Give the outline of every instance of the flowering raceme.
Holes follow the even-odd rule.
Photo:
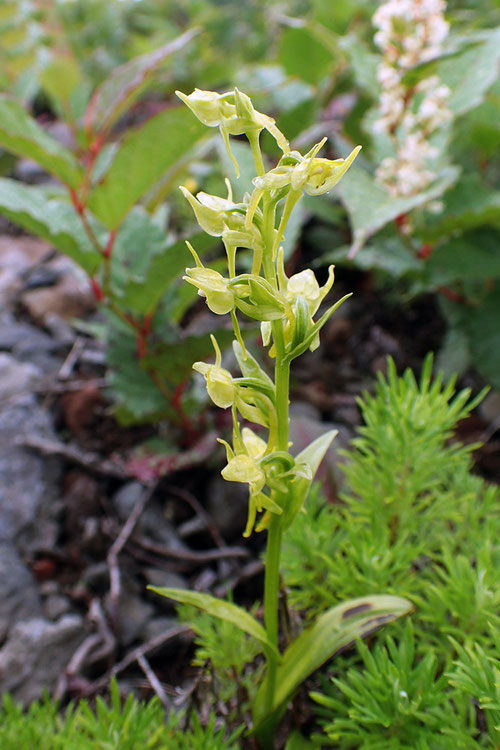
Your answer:
[[[410,87],[403,83],[403,77],[409,69],[436,57],[443,51],[441,46],[448,33],[448,25],[443,16],[446,6],[445,0],[389,0],[381,4],[372,19],[377,30],[374,37],[384,56],[376,74],[382,90],[380,100],[379,117],[374,126],[375,131],[388,134],[394,142],[396,155],[384,159],[377,171],[377,179],[395,196],[409,196],[424,190],[437,176],[429,165],[438,155],[438,149],[428,141],[431,136],[450,121],[452,116],[446,104],[450,93],[448,88],[441,84],[437,76],[431,76]]]

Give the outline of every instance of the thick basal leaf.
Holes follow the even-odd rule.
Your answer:
[[[30,232],[49,242],[62,252],[72,258],[90,275],[94,275],[103,261],[102,257],[92,246],[83,228],[80,218],[70,203],[54,198],[42,187],[24,185],[16,181],[0,177],[0,212],[8,218]]]
[[[304,504],[307,498],[312,482],[320,464],[334,439],[338,433],[338,430],[330,430],[316,439],[295,457],[295,464],[305,464],[310,470],[310,479],[303,477],[299,477],[290,486],[289,501],[282,517],[283,530],[289,527]]]
[[[314,744],[309,740],[302,735],[298,730],[294,730],[288,739],[287,744],[286,742],[285,750],[317,750],[317,745]]]
[[[33,160],[64,183],[74,189],[78,188],[83,178],[83,172],[72,153],[44,131],[19,102],[4,94],[0,94],[0,146],[20,156]]]
[[[349,215],[353,233],[353,243],[351,247],[351,257],[363,246],[367,239],[395,218],[441,196],[456,180],[459,174],[459,168],[449,167],[443,170],[439,179],[426,190],[414,196],[403,198],[394,198],[381,186],[376,183],[374,178],[366,171],[353,166],[342,179],[337,187],[341,199]]]
[[[128,133],[117,150],[109,168],[92,191],[89,200],[89,205],[94,214],[110,229],[115,229],[122,221],[133,205],[156,184],[166,171],[172,167],[193,148],[197,140],[206,135],[206,129],[192,114],[186,107],[168,109],[153,117],[141,127]]]
[[[337,653],[357,640],[372,633],[384,624],[391,622],[413,610],[410,601],[395,596],[375,595],[351,600],[343,603],[332,608],[319,617],[313,625],[301,633],[285,652],[277,669],[275,693],[271,704],[266,702],[267,692],[267,679],[262,682],[256,697],[253,710],[254,724],[254,731],[258,734],[261,725],[280,716],[285,709],[288,702],[298,688],[309,676]]]
[[[500,190],[493,190],[484,184],[477,175],[471,175],[461,179],[444,197],[444,204],[443,211],[433,219],[430,217],[421,235],[427,240],[431,241],[458,232],[463,232],[481,226],[489,224],[500,228]]]
[[[478,45],[466,48],[463,52],[441,62],[438,69],[441,80],[450,88],[451,94],[448,100],[448,106],[455,115],[460,115],[472,109],[480,104],[489,88],[498,80],[500,61],[500,27],[485,32],[485,40]]]
[[[235,604],[221,600],[210,595],[182,589],[148,586],[148,589],[160,595],[174,600],[180,603],[194,606],[211,615],[232,623],[244,632],[253,637],[261,643],[266,651],[277,653],[275,648],[268,639],[265,631],[261,624],[245,610]]]
[[[98,88],[94,94],[88,108],[85,118],[87,129],[92,133],[107,131],[141,93],[149,81],[154,72],[173,54],[181,49],[193,39],[197,31],[191,30],[158,49],[135,58],[114,70],[110,75]]]

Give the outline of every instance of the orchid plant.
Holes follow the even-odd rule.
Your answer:
[[[325,612],[290,644],[279,631],[280,556],[283,535],[303,507],[315,474],[336,433],[330,430],[297,455],[290,452],[289,431],[289,383],[291,362],[306,351],[319,347],[321,329],[349,294],[332,304],[321,314],[320,307],[334,284],[333,265],[322,288],[310,268],[287,278],[281,245],[291,214],[304,193],[318,196],[331,190],[347,171],[361,148],[357,146],[347,158],[331,160],[317,156],[326,138],[304,155],[292,149],[272,118],[256,111],[249,97],[237,90],[221,94],[196,89],[191,95],[177,93],[202,123],[219,128],[238,177],[238,164],[231,151],[230,136],[247,136],[256,166],[253,192],[240,203],[233,202],[230,181],[226,199],[200,192],[195,197],[184,187],[180,187],[204,232],[222,239],[227,257],[227,276],[203,265],[194,247],[188,245],[195,264],[186,270],[184,279],[195,287],[215,315],[231,315],[235,338],[232,346],[242,376],[236,377],[222,366],[220,347],[212,335],[216,363],[195,362],[193,368],[204,376],[209,396],[219,408],[232,410],[232,444],[220,439],[227,452],[227,464],[221,472],[224,479],[249,485],[248,516],[244,536],[265,530],[268,534],[265,560],[264,625],[239,606],[199,592],[153,587],[155,592],[184,604],[189,604],[234,624],[259,642],[268,667],[253,700],[252,725],[249,729],[264,749],[274,747],[274,734],[290,700],[304,680],[343,647],[411,610],[410,602],[395,596],[371,596],[344,602]],[[274,379],[269,376],[249,351],[240,332],[239,315],[260,322],[262,341],[274,363]],[[266,172],[259,141],[263,129],[274,138],[282,154],[277,166]],[[251,272],[238,272],[238,250],[251,251]]]

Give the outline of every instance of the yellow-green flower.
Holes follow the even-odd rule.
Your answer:
[[[234,294],[228,287],[228,279],[226,279],[218,272],[212,269],[195,267],[196,268],[187,268],[183,279],[198,288],[198,294],[206,298],[207,305],[211,311],[217,314],[222,315],[227,313],[234,309]]]
[[[199,372],[205,377],[208,394],[214,403],[221,408],[225,409],[233,405],[235,396],[235,385],[231,373],[226,369],[221,367],[221,353],[215,337],[211,334],[211,338],[216,354],[216,363],[213,365],[200,361],[193,363],[193,369]]]

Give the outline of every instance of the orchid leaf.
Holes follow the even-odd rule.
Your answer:
[[[366,637],[383,625],[409,613],[412,609],[412,604],[404,598],[387,595],[374,595],[347,601],[328,610],[296,638],[284,653],[276,674],[276,689],[270,704],[267,699],[268,687],[265,678],[257,693],[253,708],[254,732],[258,735],[262,732],[269,732],[269,727],[277,724],[285,710],[290,699],[304,681],[327,661],[360,638]]]
[[[148,589],[160,595],[174,600],[182,604],[187,604],[195,607],[213,616],[231,623],[261,643],[265,651],[272,652],[277,656],[277,651],[268,639],[265,630],[259,622],[245,610],[235,604],[227,602],[207,594],[181,589],[149,586]]]

